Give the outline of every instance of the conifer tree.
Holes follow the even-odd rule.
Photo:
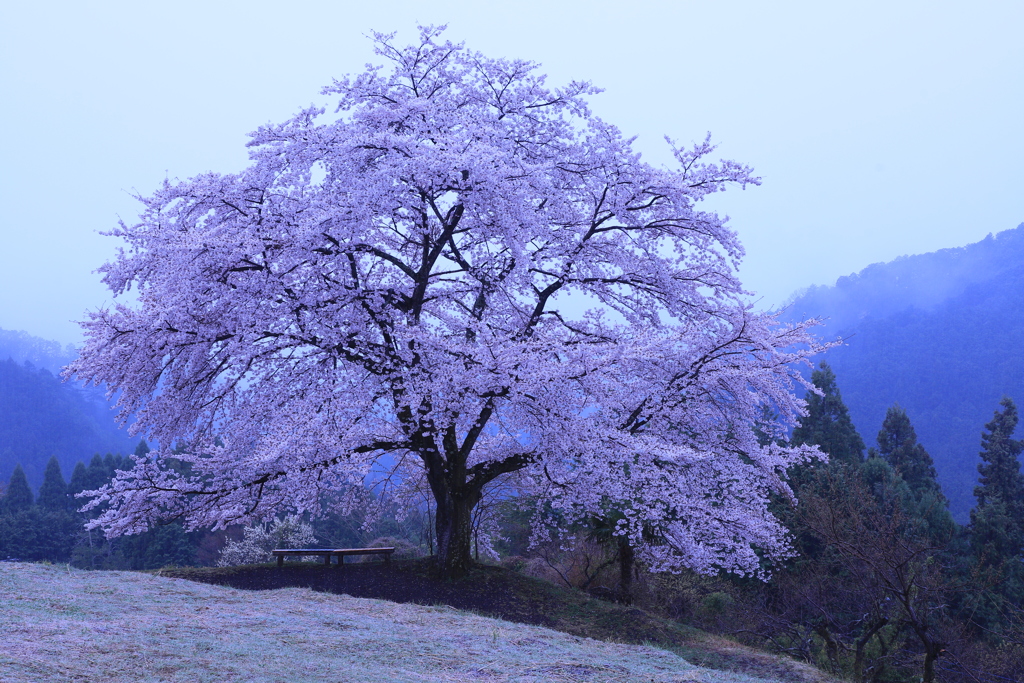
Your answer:
[[[806,396],[808,415],[800,420],[800,425],[794,430],[791,440],[792,445],[816,445],[830,456],[832,462],[858,463],[862,461],[865,444],[852,423],[836,382],[836,376],[828,364],[822,360],[818,369],[812,373],[812,383],[822,392],[821,396],[811,393]]]
[[[982,566],[991,567],[1000,565],[1005,561],[1021,554],[1024,541],[1017,521],[1009,511],[1008,507],[1000,498],[993,498],[988,500],[984,506],[978,506],[971,510],[970,538],[973,560]]]
[[[1018,414],[1014,402],[1008,397],[1004,397],[1000,403],[1003,408],[1002,412],[996,411],[992,421],[985,425],[987,432],[982,434],[982,450],[980,454],[982,461],[978,466],[979,483],[974,492],[980,508],[997,498],[1001,500],[1014,512],[1019,512],[1019,508],[1024,504],[1024,477],[1021,473],[1018,457],[1024,448],[1024,442],[1012,438],[1018,422]]]
[[[33,502],[33,495],[29,486],[23,470],[19,463],[15,468],[10,478],[8,486],[3,501],[4,510],[8,512],[15,512],[26,509],[32,506]]]
[[[940,497],[944,505],[945,499],[937,480],[937,475],[932,458],[917,440],[916,433],[905,410],[896,403],[889,408],[877,437],[878,453],[890,466],[900,474],[917,499],[930,495]]]
[[[920,535],[939,545],[946,545],[956,532],[957,526],[948,509],[948,502],[941,489],[932,458],[917,440],[916,433],[906,412],[897,403],[887,410],[885,419],[877,437],[878,449],[870,448],[868,464],[882,460],[891,468],[895,476],[900,479],[902,488],[902,507]],[[871,479],[871,467],[866,467],[865,474]],[[899,491],[900,487],[890,487],[893,492]]]
[[[70,508],[67,485],[63,477],[59,463],[56,456],[51,456],[46,468],[43,482],[40,488],[37,503],[41,508],[49,510],[65,510]]]
[[[79,460],[74,469],[68,487],[68,494],[72,497],[84,490],[88,490],[88,472],[85,464]]]
[[[1021,473],[1018,457],[1024,448],[1024,442],[1012,438],[1018,422],[1018,413],[1014,403],[1008,396],[1001,400],[1002,411],[996,411],[992,421],[986,424],[982,437],[981,462],[978,466],[980,484],[973,490],[978,504],[971,512],[972,542],[976,556],[985,558],[986,563],[996,563],[1019,556],[1024,550],[1024,477]]]
[[[102,456],[97,453],[92,458],[86,470],[85,490],[96,490],[108,483],[113,473],[112,468],[105,464]]]

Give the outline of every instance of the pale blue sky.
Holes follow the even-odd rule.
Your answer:
[[[1024,222],[1024,2],[652,2],[532,0],[499,4],[475,1],[298,3],[182,1],[160,3],[75,1],[8,4],[0,28],[0,124],[5,132],[0,149],[0,328],[21,330],[67,343],[81,339],[74,321],[110,299],[92,271],[115,252],[116,242],[97,234],[138,213],[131,192],[150,193],[166,175],[183,178],[205,171],[233,172],[246,164],[246,133],[269,121],[280,121],[311,102],[332,77],[360,70],[373,56],[368,32],[397,30],[406,41],[414,37],[416,23],[449,23],[449,37],[488,54],[540,61],[554,83],[587,78],[607,91],[593,99],[594,111],[632,136],[649,161],[667,161],[662,135],[688,143],[711,131],[722,156],[753,165],[765,182],[761,187],[720,195],[712,206],[730,215],[749,253],[740,275],[766,307],[782,303],[796,288],[830,283],[873,262],[970,243]]]

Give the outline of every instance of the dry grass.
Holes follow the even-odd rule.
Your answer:
[[[742,683],[762,680],[738,674],[699,668],[668,652],[650,647],[602,642],[546,629],[477,616],[447,607],[431,607],[341,596],[297,588],[252,592],[133,572],[86,572],[59,565],[0,563],[0,680],[9,683],[53,681],[217,681],[367,681],[587,682],[626,681]]]

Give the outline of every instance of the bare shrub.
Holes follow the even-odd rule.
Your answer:
[[[424,549],[406,539],[392,536],[377,537],[366,546],[372,548],[394,547],[395,551],[393,557],[399,559],[410,559],[424,556]],[[352,559],[358,562],[378,561],[376,556],[357,556]]]

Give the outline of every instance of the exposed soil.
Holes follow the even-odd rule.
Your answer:
[[[328,567],[314,563],[286,562],[282,569],[270,564],[235,567],[162,569],[156,574],[249,590],[265,590],[292,587],[306,587],[315,590],[395,602],[445,606],[519,623],[542,626],[574,635],[616,642],[651,644],[673,651],[696,665],[796,683],[821,683],[832,680],[822,672],[807,665],[749,648],[641,610],[593,598],[581,592],[570,591],[501,567],[477,565],[464,580],[444,581],[435,577],[430,559],[405,560],[354,562]]]

